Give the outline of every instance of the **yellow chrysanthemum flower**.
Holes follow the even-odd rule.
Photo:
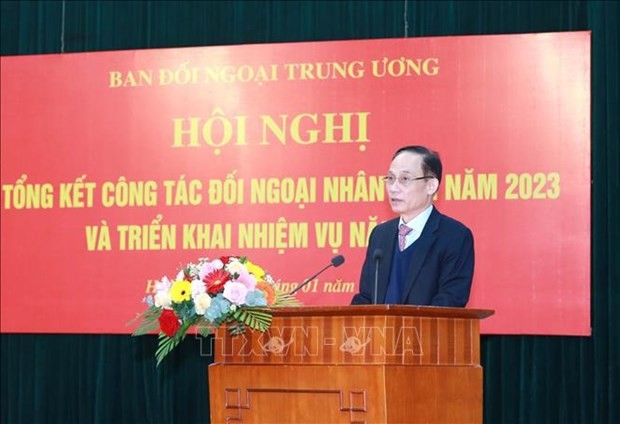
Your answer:
[[[171,288],[170,293],[171,300],[176,303],[181,303],[181,302],[190,300],[191,296],[191,283],[187,281],[183,280],[178,281],[174,282]]]
[[[263,278],[265,274],[265,272],[260,266],[256,265],[249,261],[246,261],[244,265],[245,265],[247,270],[259,280]]]

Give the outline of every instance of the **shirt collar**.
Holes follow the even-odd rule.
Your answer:
[[[433,209],[433,205],[431,204],[423,211],[410,221],[406,224],[401,216],[400,221],[400,225],[405,225],[413,229],[412,234],[421,234],[422,231],[431,214]]]

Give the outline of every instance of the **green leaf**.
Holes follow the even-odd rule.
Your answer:
[[[206,337],[212,333],[214,329],[215,326],[204,318],[205,317],[201,317],[198,321],[196,325],[196,328],[198,332],[201,336]]]
[[[198,321],[199,317],[195,317],[184,322],[174,336],[175,337],[169,337],[163,333],[160,333],[159,336],[158,345],[155,356],[157,361],[157,367],[165,357],[184,339],[189,328],[193,325]]]
[[[209,326],[197,326],[197,327],[198,335],[199,333],[202,337],[206,337],[209,336],[212,332],[213,331],[211,327]]]
[[[239,335],[244,333],[246,328],[246,326],[241,322],[235,322],[229,326],[229,331],[231,335]]]
[[[288,294],[277,290],[276,293],[276,300],[273,307],[298,307],[303,304],[293,295]]]
[[[263,309],[253,308],[244,308],[236,311],[233,316],[237,321],[254,330],[258,330],[262,332],[266,331],[270,327],[272,320],[271,314],[267,312]]]
[[[150,321],[144,321],[136,328],[132,334],[134,336],[139,336],[151,333],[159,328],[159,322],[157,319]]]
[[[159,334],[158,346],[155,355],[158,367],[162,361],[180,342],[183,338],[178,338],[175,334],[175,337],[169,337],[163,333]]]
[[[130,321],[127,325],[131,325],[140,320],[142,321],[132,334],[134,336],[138,336],[146,334],[158,328],[159,324],[157,320],[160,316],[162,312],[162,309],[158,307],[153,305]]]

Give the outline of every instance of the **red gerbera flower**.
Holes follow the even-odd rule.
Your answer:
[[[225,283],[230,280],[230,274],[223,269],[218,269],[207,275],[203,280],[206,284],[207,292],[211,294],[216,294],[223,291]]]

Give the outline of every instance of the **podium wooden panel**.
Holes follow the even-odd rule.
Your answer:
[[[274,310],[273,326],[266,333],[254,332],[231,337],[223,327],[216,333],[214,362],[209,368],[211,423],[303,424],[370,423],[482,423],[482,371],[479,346],[479,320],[491,315],[492,311],[471,309],[382,305],[285,308]]]

